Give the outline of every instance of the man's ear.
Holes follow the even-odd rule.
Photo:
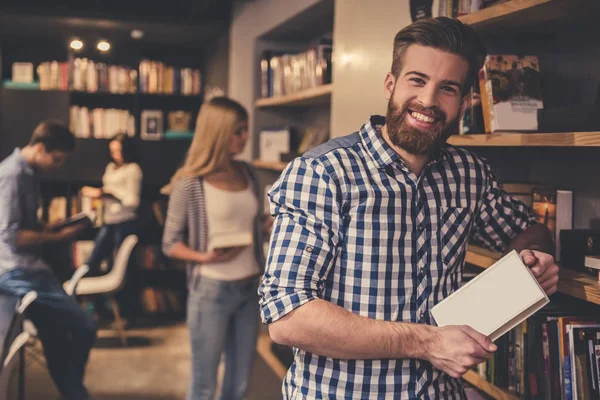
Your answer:
[[[390,72],[388,72],[385,77],[384,82],[384,93],[386,100],[390,100],[394,91],[396,80],[395,76]]]

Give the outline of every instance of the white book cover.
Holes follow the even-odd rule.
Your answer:
[[[222,249],[236,247],[243,247],[251,245],[253,242],[253,236],[252,232],[233,232],[227,233],[223,232],[219,233],[211,234],[209,239],[208,250],[211,251],[217,249]]]
[[[517,252],[513,250],[475,278],[432,308],[431,313],[438,326],[457,325],[467,325],[487,336],[494,341],[545,306],[549,301],[547,296],[527,266],[525,266]]]

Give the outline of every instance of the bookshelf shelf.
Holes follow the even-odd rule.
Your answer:
[[[256,107],[261,108],[283,106],[310,106],[326,104],[331,102],[332,84],[327,84],[295,93],[283,96],[258,99],[256,102]]]
[[[565,133],[503,133],[485,134],[455,135],[451,136],[447,143],[458,146],[509,147],[600,147],[600,132],[567,132]]]
[[[278,172],[282,172],[288,164],[289,163],[281,162],[273,162],[258,160],[254,160],[253,163],[254,167],[261,169],[269,170]]]
[[[517,400],[519,397],[505,390],[501,389],[490,383],[483,377],[478,374],[475,371],[469,370],[463,377],[464,380],[473,386],[484,392],[495,399],[506,400]]]
[[[476,12],[459,17],[462,22],[471,26],[478,31],[482,32],[500,29],[515,28],[521,28],[525,29],[534,25],[540,26],[550,22],[554,25],[561,22],[573,22],[591,17],[591,14],[597,13],[598,7],[594,6],[590,11],[585,5],[591,6],[590,2],[583,0],[512,0]],[[587,11],[582,12],[583,8]]]
[[[593,276],[564,268],[560,269],[560,277],[558,287],[558,292],[596,304],[600,304],[600,284]],[[483,268],[489,268],[494,262],[500,258],[500,254],[495,252],[490,251],[474,245],[469,245],[467,251],[465,261],[473,265]]]

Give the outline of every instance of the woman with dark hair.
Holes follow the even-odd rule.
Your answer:
[[[103,225],[100,229],[95,239],[95,246],[87,262],[91,275],[101,275],[100,264],[105,259],[109,259],[109,268],[113,254],[127,236],[136,233],[136,223],[137,209],[140,203],[141,186],[143,174],[141,169],[137,163],[133,162],[133,139],[124,134],[117,134],[109,144],[110,154],[112,161],[107,166],[102,179],[103,188],[96,188],[87,186],[82,188],[82,195],[96,199],[103,198]],[[103,308],[97,303],[97,311],[102,312]],[[124,310],[125,315],[131,313]]]

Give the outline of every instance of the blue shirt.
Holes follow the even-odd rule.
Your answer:
[[[467,243],[470,236],[487,248],[501,250],[519,233],[535,222],[535,217],[525,205],[506,194],[486,162],[466,150],[447,145],[437,152],[418,177],[408,169],[396,152],[381,137],[380,129],[386,120],[375,115],[356,133],[329,142],[290,163],[270,191],[271,211],[275,219],[265,274],[259,292],[263,323],[270,324],[296,308],[316,298],[326,300],[360,316],[379,320],[431,324],[429,309],[460,287]],[[283,394],[286,399],[325,398],[354,399],[465,398],[461,382],[436,369],[428,362],[416,359],[344,360],[325,357],[294,348],[294,361],[284,381]]]
[[[31,246],[19,248],[15,245],[17,234],[20,229],[31,230],[39,230],[37,215],[39,204],[39,183],[34,170],[23,158],[19,149],[15,149],[12,154],[0,163],[0,274],[16,268],[37,269],[44,269],[48,268],[42,259],[40,246]]]

